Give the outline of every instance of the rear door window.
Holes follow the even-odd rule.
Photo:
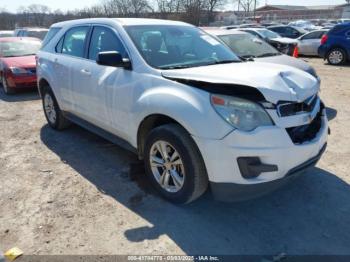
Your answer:
[[[324,32],[322,31],[314,31],[316,32],[312,32],[308,34],[303,37],[303,40],[320,39],[323,36]]]
[[[280,27],[274,27],[276,28],[271,28],[272,31],[279,33],[284,33],[285,32],[284,28]]]
[[[61,53],[64,54],[76,57],[84,57],[85,43],[86,38],[88,34],[90,27],[88,26],[79,26],[81,27],[77,27],[73,28],[66,32],[63,42],[62,46]]]

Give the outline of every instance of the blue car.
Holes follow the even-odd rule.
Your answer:
[[[319,56],[327,60],[329,64],[334,65],[340,65],[345,63],[345,62],[350,60],[350,23],[345,23],[337,25],[321,38],[321,45],[318,50]]]

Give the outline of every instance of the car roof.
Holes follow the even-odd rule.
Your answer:
[[[257,28],[253,27],[255,28],[251,27],[243,27],[238,29],[242,30],[246,30],[259,31],[268,30],[271,31],[267,28],[263,28],[265,27],[260,28]]]
[[[158,19],[136,18],[89,18],[87,19],[82,19],[66,21],[57,23],[52,25],[52,27],[56,27],[71,26],[86,23],[109,23],[113,21],[121,25],[122,26],[143,25],[181,25],[192,26],[190,24],[178,21],[166,20]]]
[[[204,31],[208,33],[216,36],[225,35],[241,35],[248,34],[248,33],[235,29],[230,30],[218,29],[204,29]]]
[[[334,26],[350,26],[350,22],[344,22],[346,23],[341,23]]]
[[[5,38],[0,38],[0,42],[16,42],[25,40],[30,41],[36,41],[41,42],[41,40],[37,38],[29,37],[7,37]]]
[[[266,28],[271,28],[284,27],[293,27],[289,25],[272,25],[274,26],[269,26]]]

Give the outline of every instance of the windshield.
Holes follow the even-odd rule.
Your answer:
[[[38,31],[28,31],[28,35],[26,36],[31,37],[38,38],[42,40],[43,40],[48,32],[48,30],[42,30]]]
[[[182,68],[207,65],[220,63],[239,62],[239,58],[228,48],[219,41],[205,33],[201,30],[197,28],[189,26],[154,25],[144,25],[140,26],[125,26],[126,30],[140,53],[149,65],[156,68],[165,69],[169,69]]]
[[[261,40],[249,34],[232,34],[230,35],[220,35],[219,38],[223,41],[230,47],[233,52],[242,58],[255,58],[262,57],[275,56],[281,54],[277,50],[264,41]]]
[[[38,41],[15,41],[11,42],[0,42],[0,56],[3,57],[17,57],[22,56],[35,55],[38,50],[40,49],[41,45],[42,44]]]
[[[265,38],[270,39],[282,37],[279,34],[269,30],[265,29],[263,30],[258,30],[257,29],[258,33],[262,34]]]

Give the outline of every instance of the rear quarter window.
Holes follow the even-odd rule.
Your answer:
[[[52,27],[54,28],[50,28],[50,29],[46,35],[42,43],[42,47],[45,47],[54,37],[61,29],[62,28]]]

